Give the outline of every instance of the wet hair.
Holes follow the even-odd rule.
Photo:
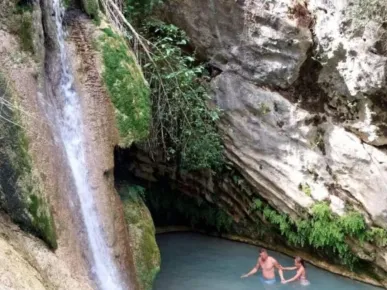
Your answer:
[[[305,262],[301,257],[297,256],[295,259],[295,261],[299,263],[305,268]]]
[[[266,252],[268,251],[264,248],[260,248],[259,252],[262,253]]]

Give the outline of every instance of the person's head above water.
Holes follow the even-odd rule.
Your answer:
[[[260,249],[260,257],[262,261],[264,261],[268,258],[268,254],[266,250],[267,249],[261,248]]]
[[[303,259],[302,258],[297,256],[295,259],[295,266],[298,267],[302,266],[305,267],[305,263]]]

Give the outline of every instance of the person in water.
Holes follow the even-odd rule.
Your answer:
[[[308,285],[310,284],[306,277],[306,271],[305,264],[304,260],[300,257],[296,257],[295,260],[295,266],[293,267],[284,267],[281,269],[286,270],[297,270],[297,272],[295,276],[294,277],[287,280],[281,279],[282,283],[285,284],[298,280],[303,285]]]
[[[276,282],[275,273],[275,268],[278,269],[279,274],[282,282],[284,280],[283,275],[282,267],[273,257],[269,256],[266,250],[264,249],[260,249],[260,252],[256,266],[248,273],[241,276],[241,278],[246,278],[250,276],[255,274],[261,267],[262,269],[262,274],[261,281],[264,283],[269,284],[273,284]]]

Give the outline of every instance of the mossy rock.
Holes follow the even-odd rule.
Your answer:
[[[155,236],[155,229],[151,215],[143,200],[139,197],[135,198],[123,198],[125,217],[129,228],[131,248],[134,254],[134,259],[137,277],[140,283],[140,289],[145,290],[152,290],[153,282],[160,269],[160,255]]]
[[[3,1],[3,3],[0,3],[0,28],[9,32],[18,37],[21,50],[35,54],[34,53],[38,50],[36,41],[38,43],[37,34],[39,29],[37,20],[39,21],[38,17],[41,17],[37,10],[38,6],[31,1],[21,0],[19,1]]]
[[[85,11],[90,17],[98,21],[99,21],[99,7],[98,0],[82,0],[82,4]]]
[[[109,28],[104,28],[103,34],[100,38],[98,47],[102,53],[103,59],[103,78],[114,106],[117,125],[120,133],[120,147],[129,147],[133,141],[143,140],[148,136],[151,119],[151,112],[150,91],[140,68],[136,62],[136,58],[122,37],[114,32]]]
[[[11,106],[2,106],[0,113],[3,117],[0,121],[0,208],[8,213],[14,221],[20,225],[25,230],[32,232],[42,239],[52,248],[57,248],[55,228],[52,217],[42,184],[39,172],[35,167],[29,151],[29,144],[18,108],[17,97],[10,87],[10,82],[7,82],[5,77],[0,73],[0,96],[6,99]]]

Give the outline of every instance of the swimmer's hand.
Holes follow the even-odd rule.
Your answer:
[[[245,274],[243,275],[239,278],[243,278],[241,279],[246,278],[248,277],[248,274]]]
[[[282,284],[286,284],[290,281],[285,280],[282,280],[281,282]]]

